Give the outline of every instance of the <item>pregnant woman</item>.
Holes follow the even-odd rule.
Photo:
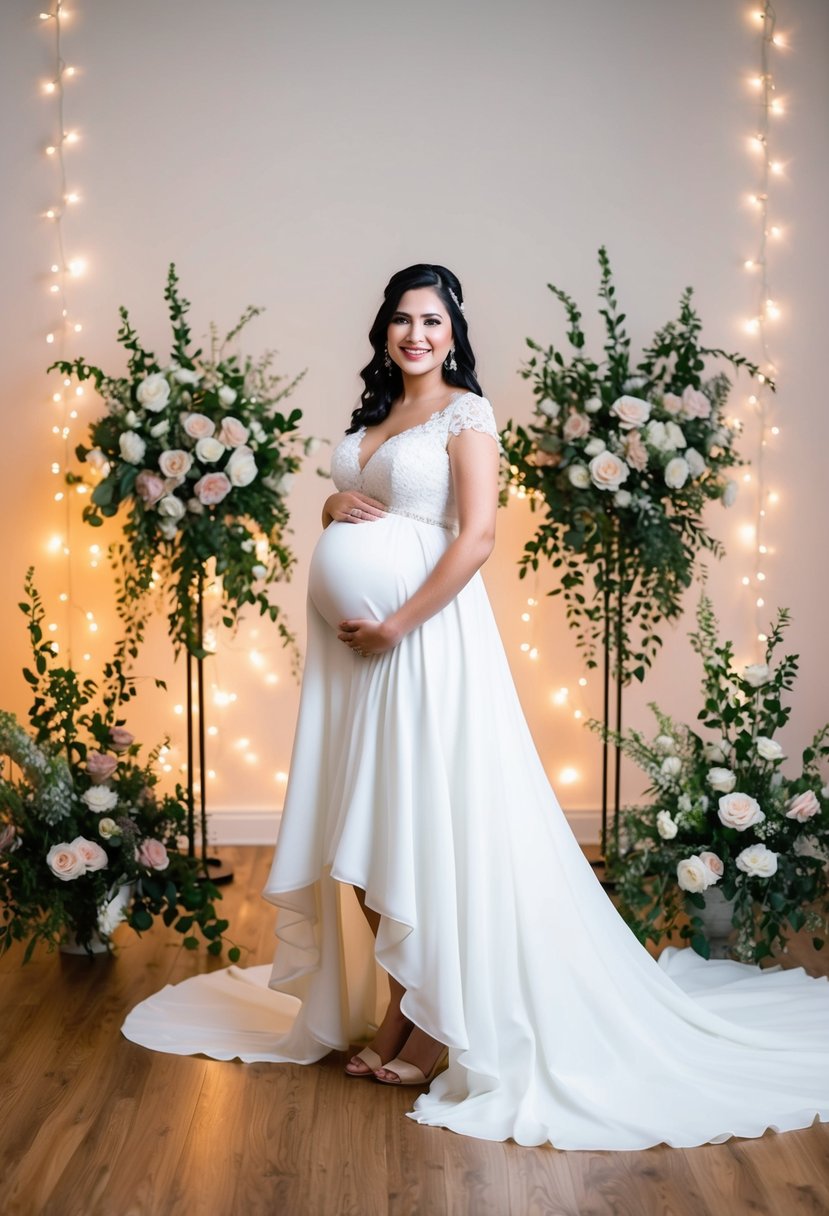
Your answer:
[[[369,336],[374,356],[361,373],[366,389],[331,463],[336,492],[327,499],[309,574],[307,657],[290,776],[273,867],[264,894],[278,909],[274,968],[229,969],[170,986],[132,1011],[123,1029],[129,1039],[160,1050],[230,1059],[309,1062],[371,1036],[344,1066],[350,1077],[423,1086],[410,1117],[472,1136],[577,1149],[636,1149],[662,1142],[681,1147],[829,1121],[829,983],[797,969],[761,968],[668,948],[655,961],[619,916],[582,853],[550,787],[522,713],[479,570],[493,545],[498,491],[499,440],[492,409],[476,381],[459,280],[443,266],[415,265],[392,276]]]

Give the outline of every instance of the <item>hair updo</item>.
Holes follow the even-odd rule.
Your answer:
[[[363,426],[377,425],[387,417],[394,401],[403,391],[403,374],[394,360],[390,369],[385,366],[385,350],[389,325],[403,295],[411,289],[430,287],[436,290],[448,312],[451,323],[457,368],[451,372],[444,364],[443,375],[447,383],[484,395],[474,374],[475,357],[469,342],[467,323],[460,306],[463,301],[462,289],[458,277],[442,265],[416,264],[394,273],[385,288],[384,299],[369,332],[369,340],[374,351],[373,359],[359,372],[365,386],[346,433],[351,433]]]

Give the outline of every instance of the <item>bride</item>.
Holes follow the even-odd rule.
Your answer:
[[[477,381],[458,278],[443,266],[419,264],[393,275],[369,335],[374,355],[361,374],[366,387],[331,461],[336,492],[327,499],[309,572],[307,656],[290,775],[275,856],[264,896],[278,908],[274,968],[230,968],[165,988],[132,1010],[123,1027],[126,1037],[158,1050],[228,1059],[310,1062],[372,1036],[344,1065],[348,1076],[423,1088],[409,1117],[481,1138],[571,1149],[637,1149],[663,1142],[680,1147],[809,1126],[816,1118],[829,1121],[829,980],[810,978],[803,969],[759,968],[668,947],[655,961],[619,916],[577,844],[544,772],[522,713],[480,572],[494,544],[500,448],[494,414]]]

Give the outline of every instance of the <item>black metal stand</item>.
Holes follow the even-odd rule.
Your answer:
[[[609,741],[606,734],[610,728],[611,630],[615,625],[615,724],[612,729],[621,736],[622,722],[623,658],[624,558],[621,533],[617,532],[616,551],[608,554],[605,567],[604,593],[603,674],[603,724],[605,729],[602,745],[602,795],[600,856],[591,861],[591,865],[605,867],[602,886],[615,887],[615,881],[606,874],[610,791]],[[613,816],[612,826],[614,846],[618,853],[619,831],[619,817],[621,801],[621,769],[622,751],[614,741]],[[608,574],[613,565],[617,576],[617,590],[614,621],[611,611],[611,599]]]
[[[198,655],[195,660],[197,683],[197,715],[194,711],[193,696],[193,675],[194,657],[188,648],[186,654],[187,764],[187,814],[188,856],[196,857],[195,835],[194,717],[198,716],[198,761],[200,845],[200,857],[204,878],[216,884],[229,883],[233,878],[233,871],[217,856],[208,854],[208,842],[206,800],[206,758],[204,708],[204,659]],[[199,574],[196,592],[197,638],[200,649],[203,644],[203,577]]]

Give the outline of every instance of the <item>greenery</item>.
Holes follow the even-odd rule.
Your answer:
[[[27,962],[39,940],[53,950],[70,933],[89,953],[97,936],[109,945],[115,924],[109,904],[123,883],[134,884],[124,919],[138,934],[150,928],[156,915],[181,933],[185,948],[197,949],[200,933],[210,954],[221,954],[228,922],[217,913],[218,888],[202,878],[201,861],[178,850],[186,819],[183,790],[177,785],[175,795],[159,796],[155,768],[160,744],[143,763],[138,759],[140,749],[118,712],[136,693],[133,677],[125,673],[123,643],[105,668],[102,686],[57,663],[55,643],[43,640],[43,608],[29,568],[25,584],[26,599],[19,606],[27,618],[34,665],[23,673],[33,692],[29,730],[7,711],[0,714],[0,954],[19,941],[28,941],[23,959]],[[238,962],[240,948],[230,945],[227,957]]]
[[[619,313],[606,248],[599,248],[601,313],[606,329],[605,358],[600,364],[585,355],[581,314],[572,298],[551,283],[548,288],[564,306],[569,324],[567,337],[576,354],[568,361],[554,345],[542,346],[528,337],[532,355],[519,374],[533,383],[536,420],[526,428],[509,421],[502,435],[506,456],[502,503],[511,491],[529,497],[531,508],[544,513],[519,562],[521,578],[545,561],[560,573],[560,584],[548,594],[565,597],[568,623],[574,629],[588,668],[597,666],[596,652],[606,630],[621,681],[642,680],[662,642],[659,623],[680,616],[682,593],[691,584],[696,556],[701,547],[721,556],[723,546],[705,530],[701,512],[710,498],[732,504],[738,485],[726,472],[741,462],[734,449],[738,428],[723,416],[731,382],[722,371],[703,380],[707,358],[720,358],[759,377],[758,368],[741,356],[700,344],[701,321],[692,305],[692,287],[681,296],[679,317],[659,329],[637,364],[633,364],[624,313]]]
[[[811,929],[815,948],[822,948],[829,925],[829,790],[820,768],[829,753],[829,725],[823,726],[803,753],[797,776],[783,776],[784,749],[773,736],[789,719],[791,708],[783,704],[784,694],[792,689],[798,668],[797,655],[787,655],[774,665],[774,656],[790,618],[787,609],[780,609],[768,637],[764,662],[736,670],[731,641],[720,645],[711,601],[702,594],[697,609],[697,630],[689,636],[703,666],[701,728],[712,733],[705,738],[693,728],[675,722],[651,702],[659,733],[650,741],[634,729],[621,737],[593,719],[588,726],[614,740],[647,775],[652,802],[621,811],[618,851],[611,844],[607,866],[617,882],[621,913],[643,943],[671,935],[685,915],[679,934],[701,955],[709,958],[709,944],[699,911],[705,907],[705,891],[715,885],[733,905],[732,923],[736,931],[735,957],[744,962],[760,962],[785,945],[788,930]]]
[[[83,518],[95,527],[125,506],[124,540],[109,547],[118,580],[118,607],[127,632],[137,646],[148,615],[146,595],[158,581],[169,602],[169,631],[177,655],[184,646],[196,657],[205,657],[203,610],[205,589],[215,585],[225,625],[235,627],[241,605],[252,604],[274,621],[298,666],[296,642],[278,606],[269,600],[268,586],[289,576],[296,559],[286,542],[289,514],[285,497],[303,456],[319,443],[298,437],[299,409],[284,414],[277,408],[305,373],[287,383],[272,371],[273,350],[255,362],[224,350],[262,310],[251,305],[220,344],[213,324],[209,356],[193,349],[186,316],[190,303],[179,295],[175,264],[170,264],[165,294],[173,336],[171,358],[165,365],[142,346],[123,306],[118,340],[129,353],[127,377],[111,377],[81,357],[49,366],[82,381],[92,378],[108,412],[90,426],[91,446],[79,445],[75,452],[89,470],[88,479],[70,472],[66,480],[92,492]]]

